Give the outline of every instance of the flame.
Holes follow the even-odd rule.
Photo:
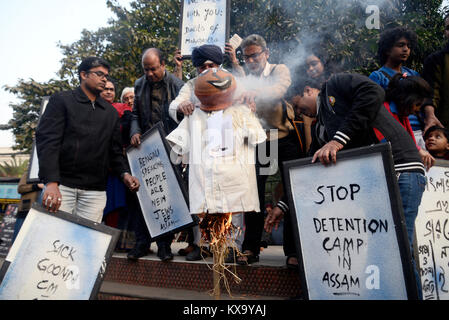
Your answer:
[[[229,284],[225,272],[229,272],[236,282],[240,284],[241,280],[237,275],[235,270],[233,273],[228,266],[225,266],[225,260],[229,247],[233,247],[235,251],[239,254],[238,249],[232,239],[232,233],[236,228],[232,223],[232,213],[227,213],[223,214],[206,214],[200,224],[200,228],[203,241],[209,242],[210,250],[213,254],[214,258],[214,264],[212,268],[213,272],[220,278],[213,291],[219,291],[220,282],[223,281],[226,289],[231,297],[231,294]]]

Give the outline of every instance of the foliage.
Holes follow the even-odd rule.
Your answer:
[[[23,102],[17,103],[11,103],[10,106],[13,110],[13,118],[5,125],[0,125],[0,130],[12,130],[15,137],[16,144],[13,149],[31,152],[32,147],[34,131],[37,125],[41,109],[42,101],[43,97],[52,95],[53,93],[70,88],[68,81],[55,80],[53,79],[46,83],[40,83],[31,79],[27,81],[20,79],[17,85],[13,87],[6,86],[5,90],[16,95]]]
[[[275,63],[282,62],[288,65],[297,64],[301,59],[299,47],[315,44],[324,49],[330,59],[342,70],[367,74],[380,67],[376,58],[378,37],[381,31],[395,26],[404,25],[417,32],[419,39],[419,45],[410,59],[410,66],[418,71],[422,71],[422,63],[427,55],[443,45],[443,26],[440,8],[442,0],[315,0],[311,1],[289,0],[231,0],[231,35],[237,32],[242,38],[252,33],[258,33],[267,40],[270,51],[270,61]],[[32,143],[32,132],[36,125],[42,97],[57,91],[78,85],[77,67],[83,58],[90,55],[100,56],[110,62],[112,68],[110,74],[117,82],[116,90],[118,94],[126,86],[132,86],[135,80],[143,74],[141,66],[141,56],[144,49],[151,47],[158,47],[165,53],[168,70],[173,71],[173,55],[178,45],[180,6],[180,0],[134,0],[129,9],[120,6],[116,0],[108,0],[107,5],[115,16],[106,26],[95,31],[84,30],[79,40],[71,44],[59,44],[63,57],[58,79],[43,83],[20,80],[16,86],[6,87],[6,90],[17,95],[21,102],[10,106],[14,109],[13,119],[6,125],[0,127],[4,130],[12,129],[16,139],[16,148],[30,150]],[[378,3],[381,15],[381,30],[367,29],[365,22],[369,15],[365,10],[370,3]],[[184,61],[184,75],[188,79],[194,75],[194,69],[189,61]]]
[[[18,162],[14,155],[9,163],[5,161],[3,164],[0,164],[0,177],[18,177],[20,178],[28,168],[29,160],[22,161],[20,158]]]

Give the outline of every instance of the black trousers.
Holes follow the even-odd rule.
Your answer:
[[[133,229],[135,233],[136,241],[135,247],[142,248],[140,249],[145,250],[149,248],[152,240],[142,213],[138,200],[137,195],[133,194],[134,198],[130,201],[128,205],[133,213]],[[169,234],[162,237],[156,242],[158,247],[163,246],[170,246],[174,238],[174,234]]]
[[[256,255],[260,255],[261,240],[263,231],[264,223],[265,193],[265,187],[268,176],[261,171],[267,170],[271,163],[260,162],[268,156],[272,161],[278,159],[279,168],[281,173],[281,180],[283,184],[284,190],[286,190],[283,175],[283,162],[300,158],[304,155],[301,150],[296,134],[293,130],[287,137],[277,140],[278,144],[278,148],[274,154],[270,154],[270,146],[272,142],[267,141],[257,147],[256,152],[256,168],[258,191],[259,200],[261,212],[255,212],[245,213],[245,232],[244,241],[242,247],[242,251],[249,250]],[[296,253],[290,215],[284,215],[284,253],[287,255]]]

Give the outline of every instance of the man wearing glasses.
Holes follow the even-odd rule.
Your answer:
[[[268,169],[275,159],[282,169],[282,162],[298,158],[302,155],[292,122],[294,115],[293,109],[288,107],[283,100],[291,84],[290,70],[285,64],[270,64],[268,60],[270,55],[266,42],[260,35],[254,34],[245,38],[241,44],[245,64],[244,69],[246,76],[241,82],[244,86],[244,92],[240,99],[240,101],[256,108],[256,113],[267,133],[268,141],[258,146],[256,167],[260,208],[265,208],[265,184],[269,174],[274,174]],[[259,261],[259,257],[264,221],[263,211],[258,213],[245,213],[246,230],[243,248],[245,256],[239,258],[238,264],[248,264]],[[294,259],[296,250],[293,243],[284,243],[284,250],[287,257],[287,264],[293,263],[288,259]],[[237,73],[241,73],[241,67],[233,63],[233,67]],[[292,238],[287,235],[287,239]]]
[[[177,123],[169,117],[169,105],[177,96],[184,82],[166,70],[166,60],[160,50],[156,48],[151,48],[144,51],[142,58],[142,67],[144,71],[144,75],[135,82],[135,97],[130,130],[131,144],[137,148],[140,144],[142,135],[153,127],[157,123],[161,121],[167,134],[177,127]],[[135,225],[136,242],[135,246],[127,255],[128,259],[132,260],[136,260],[148,254],[151,241],[150,235],[146,226],[143,215],[139,213]],[[170,245],[174,237],[171,233],[157,241],[158,250],[157,255],[162,261],[168,261],[173,259],[173,256]]]
[[[132,191],[137,191],[140,185],[138,179],[130,175],[128,166],[122,150],[119,116],[113,107],[98,95],[104,90],[109,72],[109,64],[101,58],[90,57],[83,60],[78,69],[80,86],[74,90],[61,92],[52,95],[39,123],[36,133],[36,143],[39,162],[39,177],[46,185],[43,195],[43,206],[52,213],[59,210],[74,214],[98,223],[101,222],[106,201],[106,189],[108,169],[110,167],[116,175],[120,176],[127,187]]]

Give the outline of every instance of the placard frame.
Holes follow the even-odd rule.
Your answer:
[[[42,205],[35,203],[31,208],[39,213],[57,218],[73,224],[88,228],[95,231],[106,234],[111,236],[107,250],[105,254],[103,264],[98,274],[90,295],[89,300],[96,300],[102,283],[107,266],[112,258],[113,253],[120,234],[119,230],[107,226],[103,224],[96,223],[85,218],[62,211],[59,211],[55,213],[50,213],[43,208]],[[6,258],[0,270],[0,284],[2,283],[13,261],[15,254],[11,257],[11,252],[14,247],[14,252],[18,252],[23,243],[19,242],[21,238],[19,237],[21,232],[28,232],[21,229],[18,236],[12,246],[10,252]],[[15,248],[19,245],[19,249]]]
[[[179,49],[182,54],[183,50],[183,29],[185,25],[184,24],[183,17],[184,19],[185,2],[190,0],[181,0],[180,16],[179,37]],[[230,13],[231,9],[231,0],[225,0],[226,2],[226,10],[225,17],[226,15],[225,42],[229,41],[230,35],[230,23],[231,17]],[[191,54],[187,54],[189,55],[183,55],[183,59],[191,59]],[[223,47],[219,47],[223,50],[223,55],[224,53],[224,44],[223,43]],[[195,46],[199,46],[197,47],[207,43],[202,43],[204,44],[199,44]]]
[[[141,136],[141,144],[145,143],[145,140],[152,136],[153,134],[158,133],[161,139],[161,142],[164,147],[164,150],[170,162],[171,168],[177,180],[179,188],[184,200],[190,215],[192,222],[181,226],[167,232],[154,237],[150,234],[152,241],[156,241],[165,236],[171,234],[175,234],[188,228],[197,225],[200,219],[195,215],[190,214],[190,210],[188,194],[187,189],[178,168],[170,161],[170,155],[171,149],[168,143],[165,138],[166,134],[162,122],[158,122]],[[137,148],[131,145],[127,147],[126,152],[128,160],[129,162],[129,152]],[[139,205],[141,209],[144,216],[145,217],[144,207],[143,209],[139,195],[140,189],[137,194],[139,201]]]
[[[357,158],[376,153],[380,153],[382,157],[386,181],[390,200],[392,217],[395,225],[395,229],[404,276],[405,288],[409,300],[416,300],[418,296],[415,277],[412,264],[412,258],[406,230],[405,222],[398,184],[392,156],[391,146],[388,142],[376,145],[337,152],[337,161],[342,161],[353,158]],[[303,260],[301,238],[299,232],[297,215],[299,214],[295,208],[290,177],[290,170],[298,167],[307,166],[324,166],[319,161],[311,165],[312,157],[302,159],[284,162],[284,176],[292,223],[297,255],[299,260],[300,285],[304,299],[310,300],[309,292]]]

